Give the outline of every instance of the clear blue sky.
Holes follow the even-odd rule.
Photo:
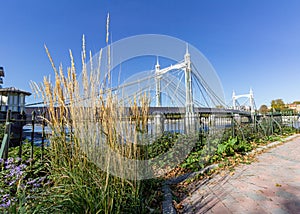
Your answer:
[[[4,67],[6,74],[4,81],[4,87],[13,86],[25,90],[32,91],[29,84],[31,80],[41,82],[44,75],[54,74],[44,49],[46,43],[57,65],[61,62],[67,67],[69,61],[68,50],[72,49],[78,64],[80,64],[81,38],[84,33],[87,41],[87,49],[96,53],[100,48],[105,46],[106,16],[109,11],[111,19],[110,28],[113,42],[129,36],[148,33],[169,35],[187,41],[201,51],[213,65],[223,85],[227,102],[231,101],[231,96],[233,89],[238,94],[248,92],[250,87],[253,89],[257,107],[263,104],[269,105],[272,99],[282,98],[285,103],[300,99],[300,1],[296,0],[176,0],[169,1],[165,0],[88,0],[84,1],[58,0],[0,0],[0,66]],[[26,102],[33,102],[33,97]]]

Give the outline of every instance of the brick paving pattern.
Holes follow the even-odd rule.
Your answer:
[[[204,180],[198,183],[189,196],[182,201],[184,208],[183,213],[251,213],[256,214],[270,213],[274,214],[293,213],[300,213],[300,139],[299,137],[274,148],[270,149],[257,156],[257,161],[249,165],[241,165],[236,168],[233,175],[228,173],[218,174],[209,180]]]

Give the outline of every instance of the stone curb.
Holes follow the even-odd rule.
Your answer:
[[[275,141],[268,144],[264,146],[261,146],[255,149],[248,153],[245,154],[247,155],[251,155],[256,153],[257,152],[263,151],[270,148],[274,147],[278,145],[292,140],[298,137],[300,137],[300,134],[295,134],[291,136],[289,136],[285,138],[281,141]]]
[[[162,213],[165,214],[175,214],[177,213],[176,210],[173,205],[172,200],[172,194],[171,190],[169,186],[166,182],[164,182],[162,187],[162,191],[164,195],[164,199],[162,203]]]
[[[162,191],[164,195],[164,199],[162,203],[162,210],[163,214],[177,214],[176,210],[173,205],[172,194],[170,187],[170,185],[178,184],[179,183],[183,181],[194,177],[200,174],[203,174],[212,170],[218,168],[219,164],[212,164],[199,171],[190,173],[187,173],[183,175],[164,181],[162,187]],[[257,152],[266,150],[266,149],[274,147],[282,143],[284,143],[292,140],[298,137],[300,137],[300,134],[295,134],[293,135],[285,138],[281,141],[278,141],[272,142],[264,146],[259,147],[246,154],[247,155],[255,154]]]
[[[162,187],[162,191],[164,195],[164,200],[162,203],[162,208],[163,214],[173,214],[177,213],[176,210],[173,205],[172,194],[170,187],[170,185],[178,184],[179,183],[183,181],[194,177],[200,174],[203,174],[209,171],[218,167],[218,164],[213,164],[206,167],[199,171],[190,173],[187,173],[176,178],[171,179],[164,181]]]

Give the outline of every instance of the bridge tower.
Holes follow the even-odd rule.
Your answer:
[[[184,57],[184,61],[186,65],[185,68],[185,78],[186,96],[186,114],[194,114],[194,105],[193,101],[192,84],[192,75],[191,64],[190,55],[188,51],[188,47],[187,47],[185,56]]]
[[[186,107],[185,114],[185,128],[187,133],[191,133],[194,132],[196,127],[195,126],[195,118],[194,105],[193,98],[192,81],[192,77],[191,60],[190,55],[188,49],[188,44],[186,48],[186,53],[184,57],[185,69],[185,84],[186,94],[186,98],[185,109]]]
[[[253,90],[250,88],[249,94],[236,95],[234,90],[232,96],[233,105],[232,103],[233,109],[238,109],[237,104],[237,99],[244,97],[245,97],[249,99],[250,110],[251,114],[254,114],[255,112],[255,106],[254,97]]]
[[[155,66],[155,70],[156,76],[155,75],[156,89],[156,95],[155,93],[156,101],[156,107],[161,107],[162,100],[161,95],[161,80],[162,76],[160,73],[160,67],[158,58],[157,57],[157,62]],[[159,136],[160,135],[163,133],[164,129],[164,116],[162,113],[158,112],[154,112],[154,114],[155,134]]]
[[[251,114],[254,114],[255,112],[255,108],[254,97],[252,88],[250,88],[249,99],[250,104],[251,108]]]
[[[161,81],[162,75],[172,70],[184,70],[185,78],[185,90],[186,94],[185,107],[185,131],[186,133],[190,133],[195,131],[195,118],[194,105],[193,98],[192,79],[191,58],[188,50],[188,46],[187,44],[186,52],[184,56],[184,61],[180,63],[161,69],[159,64],[158,59],[155,67],[155,71],[156,93],[155,92],[156,98],[156,107],[161,107],[162,103],[161,92]],[[157,122],[161,121],[158,115],[157,120]]]
[[[158,72],[160,71],[160,67],[159,62],[157,57],[157,62],[155,66],[155,72],[157,75],[155,76],[156,86],[156,107],[161,107],[161,101],[162,103],[161,96],[161,81],[162,75]]]

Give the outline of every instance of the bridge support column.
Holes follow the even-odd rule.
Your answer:
[[[185,116],[185,134],[191,134],[196,132],[196,117],[194,113],[186,113]]]
[[[234,114],[234,120],[239,124],[241,124],[241,116],[238,114]]]
[[[153,113],[154,119],[154,134],[155,136],[159,136],[163,134],[164,130],[164,117],[163,113],[159,112],[155,112]]]

